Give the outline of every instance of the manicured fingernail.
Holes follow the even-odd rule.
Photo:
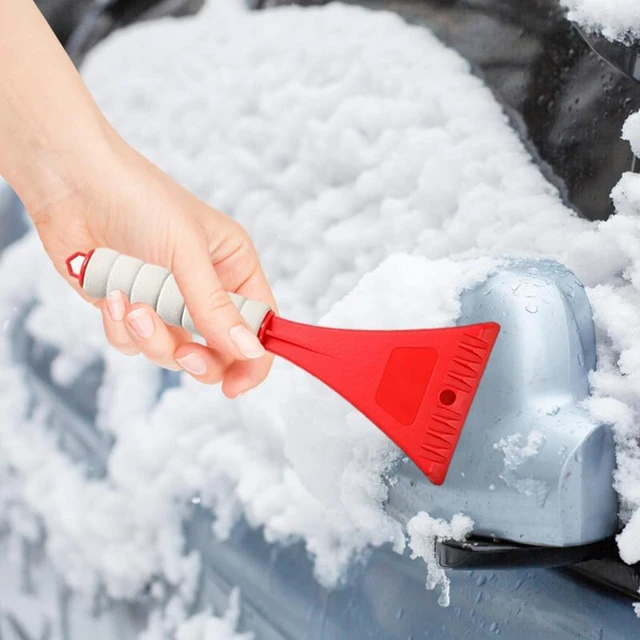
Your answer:
[[[125,306],[122,292],[119,290],[114,290],[107,294],[106,299],[107,307],[109,314],[113,321],[118,322],[123,320],[125,312]]]
[[[258,338],[243,325],[237,325],[230,329],[229,334],[232,341],[242,356],[248,359],[256,359],[261,357],[265,354],[265,350]]]
[[[207,369],[205,360],[199,353],[190,353],[180,358],[176,359],[177,363],[185,370],[192,375],[203,375]]]
[[[140,338],[147,339],[153,335],[155,329],[153,320],[147,309],[141,308],[132,311],[128,314],[127,318],[135,332]]]

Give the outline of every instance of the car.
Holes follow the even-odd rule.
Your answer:
[[[444,608],[425,592],[424,563],[384,546],[373,550],[352,567],[344,583],[332,590],[320,585],[314,574],[312,563],[302,542],[285,545],[266,542],[262,531],[240,518],[224,543],[212,535],[212,514],[195,499],[188,507],[185,523],[186,548],[199,550],[203,564],[193,611],[225,610],[232,589],[239,586],[242,596],[241,630],[254,632],[259,640],[331,640],[448,638],[607,639],[629,638],[638,622],[632,605],[639,600],[640,572],[620,561],[608,542],[606,546],[574,545],[550,558],[547,547],[488,537],[470,544],[439,542],[438,555],[442,565],[450,567],[452,607]],[[597,220],[613,214],[609,194],[623,172],[636,169],[636,162],[628,144],[620,139],[620,130],[627,117],[640,108],[634,45],[613,45],[568,23],[554,0],[493,0],[484,4],[446,0],[391,2],[366,1],[367,8],[391,8],[412,23],[428,25],[444,42],[463,53],[491,88],[547,177],[580,216]],[[152,611],[150,594],[119,602],[100,594],[91,608],[57,579],[38,537],[21,536],[19,569],[6,562],[2,570],[11,578],[0,587],[0,636],[18,640],[138,637]],[[101,477],[107,468],[111,437],[94,425],[104,364],[94,361],[73,385],[64,387],[51,370],[57,351],[34,340],[24,328],[31,309],[28,302],[15,310],[9,329],[14,361],[24,369],[32,404],[47,411],[49,427],[60,448],[86,470],[89,477]],[[113,12],[132,8],[122,1],[91,8],[73,35],[63,36],[78,62],[90,47],[119,24]],[[24,212],[17,198],[5,187],[0,197],[0,247],[8,248],[28,230]],[[163,375],[164,389],[177,383],[175,374]],[[272,4],[259,4],[255,11],[269,11]],[[578,369],[586,376],[590,365],[582,363]],[[7,550],[11,539],[7,532],[2,543]],[[134,20],[145,12],[133,11]]]

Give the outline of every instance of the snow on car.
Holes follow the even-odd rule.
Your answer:
[[[626,526],[618,541],[625,562],[640,561],[640,449],[637,424],[640,407],[640,340],[636,319],[640,310],[640,177],[626,173],[612,194],[619,214],[602,223],[579,219],[542,175],[489,90],[462,59],[423,28],[409,25],[393,14],[340,5],[304,9],[289,7],[252,14],[230,0],[215,0],[194,17],[136,25],[113,35],[90,54],[83,68],[84,79],[107,117],[129,142],[201,198],[238,219],[254,239],[283,315],[302,321],[357,327],[395,328],[421,317],[423,326],[450,325],[458,318],[460,294],[487,277],[496,258],[508,256],[550,257],[570,267],[587,287],[598,334],[598,367],[592,376],[591,415],[614,428],[618,460],[615,481]],[[15,367],[7,340],[0,350],[0,478],[6,494],[0,516],[22,535],[33,535],[30,518],[12,519],[17,504],[43,522],[50,561],[74,591],[90,595],[102,589],[112,598],[133,598],[150,585],[169,585],[172,597],[156,586],[165,611],[151,620],[147,637],[205,638],[207,625],[235,626],[237,602],[232,602],[227,622],[186,621],[199,574],[199,555],[184,552],[183,519],[192,500],[215,513],[214,533],[224,540],[239,517],[262,529],[268,542],[304,541],[321,585],[338,586],[352,565],[374,547],[390,544],[401,553],[407,544],[405,527],[384,509],[394,464],[402,455],[382,434],[344,405],[341,399],[284,363],[278,363],[262,387],[235,402],[185,377],[167,388],[162,371],[109,350],[95,309],[81,301],[52,268],[33,232],[4,252],[0,266],[0,314],[11,324],[17,309],[35,302],[26,329],[33,338],[59,349],[51,370],[60,386],[71,387],[86,368],[102,358],[106,366],[99,397],[97,427],[113,443],[102,475],[93,476],[58,450],[43,413],[30,411],[23,372]],[[450,526],[415,512],[410,542],[413,553],[430,561],[430,585],[445,582],[427,548],[434,535],[463,536],[470,530],[464,518]],[[636,116],[623,131],[637,151],[640,141]],[[371,314],[371,291],[380,303]]]

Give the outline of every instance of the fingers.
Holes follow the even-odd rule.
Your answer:
[[[181,367],[175,361],[174,353],[180,342],[186,340],[187,332],[181,331],[185,335],[180,336],[177,330],[170,330],[167,326],[148,305],[134,304],[125,317],[125,324],[133,342],[142,354],[152,362],[166,369],[177,370]]]
[[[113,291],[102,301],[97,306],[101,309],[105,333],[110,345],[125,355],[136,355],[141,352],[133,340],[124,322],[124,319],[131,306],[126,297],[121,291]]]
[[[235,398],[258,386],[266,377],[272,365],[273,359],[273,355],[269,354],[259,360],[253,361],[237,361],[230,366],[225,373],[222,388],[223,393],[230,398]]]
[[[249,361],[237,361],[229,369],[224,376],[223,391],[228,397],[233,398],[259,385],[267,376],[271,368],[274,358],[272,354],[267,353],[261,359]],[[269,304],[273,310],[277,311],[276,303],[264,273],[260,265],[253,246],[249,244],[247,249],[252,255],[245,256],[244,261],[252,261],[256,266],[251,271],[250,277],[245,279],[238,288],[234,287],[235,291],[249,299],[263,301]],[[227,276],[224,269],[220,269],[221,278],[225,283]]]
[[[137,304],[131,305],[124,294],[119,291],[114,291],[108,295],[102,306],[104,328],[110,344],[126,355],[135,355],[140,353],[159,366],[177,371],[181,368],[175,360],[174,353],[179,346],[189,341],[190,337],[189,333],[182,329],[167,326],[148,305]]]
[[[247,360],[258,359],[264,355],[265,351],[258,339],[247,327],[221,283],[214,268],[204,237],[195,234],[191,239],[183,238],[177,242],[172,267],[175,278],[195,325],[208,344],[224,358],[232,360],[238,359]]]
[[[179,347],[176,351],[175,355],[176,361],[181,368],[199,381],[206,384],[216,384],[221,382],[226,373],[232,361],[202,345],[195,343],[188,343]]]

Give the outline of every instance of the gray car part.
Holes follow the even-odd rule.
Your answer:
[[[595,333],[585,289],[570,271],[553,261],[514,261],[463,297],[460,324],[493,320],[500,322],[501,330],[455,452],[446,482],[436,489],[409,463],[398,468],[398,481],[391,487],[388,509],[397,518],[423,510],[434,516],[449,518],[459,511],[473,518],[475,535],[528,544],[566,547],[589,544],[613,535],[617,526],[617,502],[611,479],[616,456],[610,427],[595,422],[581,405],[589,393],[588,373],[595,367]]]

